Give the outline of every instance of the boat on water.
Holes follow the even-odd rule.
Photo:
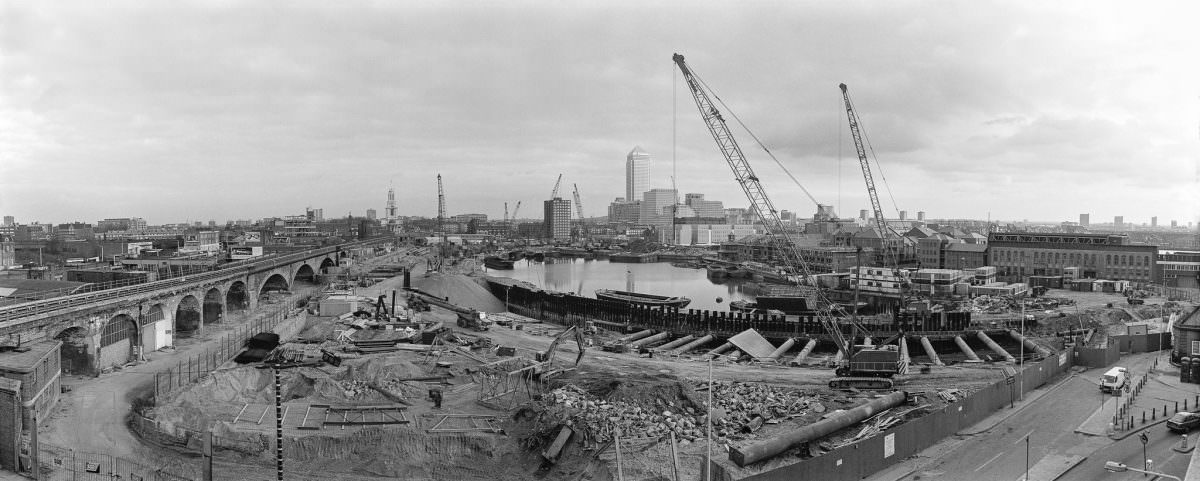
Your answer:
[[[510,270],[514,268],[514,261],[495,256],[489,256],[484,258],[484,264],[487,268],[499,270]]]
[[[675,296],[664,296],[626,291],[622,291],[607,289],[600,289],[595,292],[597,299],[606,300],[650,306],[664,306],[682,308],[689,304],[691,300],[687,297]]]
[[[720,278],[728,276],[728,272],[724,266],[710,265],[706,266],[707,276],[713,278]]]

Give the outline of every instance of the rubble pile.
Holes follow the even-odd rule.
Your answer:
[[[548,406],[543,414],[555,422],[563,423],[584,434],[584,440],[603,444],[619,431],[622,436],[662,437],[674,432],[677,438],[685,442],[693,442],[706,436],[705,410],[669,402],[660,409],[648,409],[629,402],[598,399],[577,386],[567,385],[551,391],[545,398]],[[825,412],[825,407],[814,398],[790,389],[741,383],[715,383],[714,388],[713,434],[715,438],[739,440],[750,437],[765,424],[774,424],[812,412]]]
[[[1021,310],[1020,297],[1008,296],[996,296],[980,295],[971,299],[968,305],[962,307],[975,313],[989,313],[994,314],[1017,311]],[[1061,307],[1074,305],[1076,301],[1066,298],[1044,297],[1024,298],[1026,310],[1039,310],[1056,309]]]

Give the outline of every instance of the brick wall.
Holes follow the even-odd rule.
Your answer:
[[[15,472],[18,468],[18,452],[22,428],[21,418],[23,409],[20,397],[21,385],[19,381],[6,378],[0,378],[0,469]]]
[[[100,350],[100,357],[98,365],[98,369],[121,365],[125,364],[129,359],[130,348],[129,339],[125,338],[108,346],[103,346]]]

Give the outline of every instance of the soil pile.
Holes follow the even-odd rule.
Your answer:
[[[480,283],[476,277],[432,272],[424,276],[412,277],[413,286],[440,297],[449,297],[449,301],[460,306],[474,309],[485,312],[501,312],[505,310],[504,302],[496,298]]]

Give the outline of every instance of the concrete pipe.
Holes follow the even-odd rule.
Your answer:
[[[791,365],[798,366],[802,364],[804,360],[808,357],[816,346],[818,342],[814,339],[809,339],[804,347],[798,355],[791,361]]]
[[[735,447],[730,450],[729,459],[741,467],[776,456],[799,444],[819,439],[832,433],[858,423],[882,411],[904,404],[907,398],[907,392],[898,391],[877,398],[855,408],[830,414],[824,420],[799,428],[776,437],[767,439],[751,445],[740,447]]]
[[[768,357],[769,360],[776,360],[793,347],[795,343],[795,338],[789,338],[780,346],[773,351]]]
[[[1000,346],[982,331],[977,331],[977,337],[982,341],[993,351],[1004,358],[1007,362],[1015,362],[1015,358]]]
[[[944,365],[940,360],[938,355],[927,336],[920,336],[920,342],[927,355],[931,360],[934,365],[940,366]]]
[[[733,344],[729,342],[726,342],[721,345],[711,350],[704,355],[707,357],[716,357],[733,347]]]
[[[689,343],[673,350],[671,354],[683,354],[688,352],[704,344],[709,342],[713,339],[713,335],[706,335]]]
[[[617,342],[620,343],[626,343],[634,341],[651,335],[654,331],[647,329],[619,338]]]
[[[669,337],[670,333],[666,332],[660,332],[660,333],[647,337],[629,343],[630,348],[637,347],[643,345],[652,343]]]
[[[961,337],[956,335],[954,338],[956,344],[971,361],[982,361],[977,355]]]
[[[1050,351],[1041,346],[1014,330],[1009,330],[1010,337],[1023,344],[1026,351],[1036,351],[1040,356],[1045,357],[1051,355]]]
[[[906,338],[905,336],[901,336],[896,340],[899,346],[900,358],[903,363],[907,365],[911,360]]]
[[[660,351],[668,351],[681,346],[691,341],[696,338],[690,334],[683,337],[679,338],[657,347],[653,350]]]

